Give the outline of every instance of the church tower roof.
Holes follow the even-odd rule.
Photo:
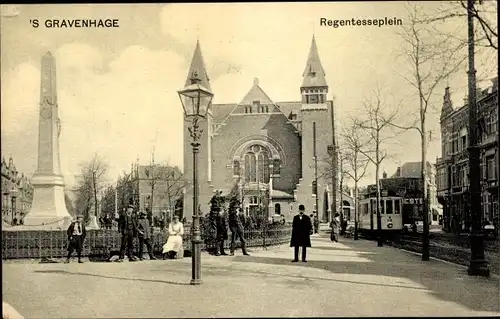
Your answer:
[[[328,86],[326,82],[325,75],[326,75],[322,65],[320,59],[315,39],[315,37],[313,36],[311,45],[305,69],[303,73],[303,78],[302,87],[324,87]]]
[[[201,80],[199,84],[211,91],[208,74],[207,73],[199,42],[197,41],[195,49],[189,70],[186,81],[185,86],[188,86],[192,84],[191,81],[192,78],[195,77]]]
[[[445,88],[445,93],[443,102],[443,106],[441,112],[441,117],[440,115],[441,120],[443,119],[453,112],[453,107],[451,99],[450,88],[448,87]]]

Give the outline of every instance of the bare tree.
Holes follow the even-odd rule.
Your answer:
[[[478,23],[479,27],[476,32],[477,33],[475,37],[477,46],[481,47],[491,48],[498,51],[498,28],[497,21],[492,21],[497,18],[498,10],[498,5],[497,1],[487,0],[474,1],[472,12],[472,16]],[[462,20],[462,21],[466,21],[467,15],[467,1],[463,1],[444,2],[438,11],[428,15],[423,15],[415,22],[425,24],[431,24],[436,25],[443,22]],[[462,43],[466,44],[467,42],[466,34],[464,33],[463,38],[456,38]]]
[[[428,237],[429,227],[428,184],[427,149],[430,135],[426,127],[428,114],[436,89],[441,83],[459,70],[466,57],[457,54],[457,48],[448,37],[438,37],[427,25],[419,23],[420,17],[418,6],[408,6],[409,21],[400,36],[403,41],[402,51],[410,69],[410,76],[402,76],[415,90],[415,94],[418,98],[418,116],[414,123],[407,126],[396,125],[393,121],[389,124],[401,129],[413,129],[419,132],[421,143],[421,173],[423,185],[422,199],[423,205],[423,220],[424,224],[422,260],[429,260],[429,241]]]
[[[178,198],[182,196],[183,182],[183,174],[177,166],[173,167],[167,164],[165,167],[164,182],[165,180],[165,194],[167,198],[167,206],[171,211],[175,211],[175,204]]]
[[[98,209],[99,205],[98,200],[98,194],[101,192],[108,168],[108,166],[100,156],[96,152],[88,165],[84,168],[87,174],[89,174],[91,182],[93,194],[94,204],[94,211],[96,218],[98,215]]]
[[[73,190],[75,195],[75,208],[77,212],[82,214],[87,221],[92,205],[92,200],[93,196],[92,187],[92,183],[89,175],[82,169],[82,174],[78,175],[77,182],[75,189]]]
[[[148,214],[148,218],[151,218],[154,206],[154,196],[155,188],[159,180],[162,180],[164,176],[165,171],[165,167],[157,164],[155,164],[155,158],[154,151],[153,149],[150,166],[149,164],[145,170],[145,174],[148,179],[148,183],[151,188],[150,203],[149,202],[151,212],[147,212]]]
[[[70,215],[74,217],[76,216],[75,212],[75,208],[72,200],[69,196],[67,192],[65,192],[65,201],[66,207]]]
[[[383,246],[383,242],[381,229],[380,200],[380,167],[384,160],[389,157],[387,150],[383,146],[395,139],[396,135],[391,124],[397,121],[401,103],[394,106],[386,104],[381,92],[380,85],[377,83],[372,97],[366,100],[363,104],[364,118],[353,118],[354,125],[358,128],[365,131],[368,135],[370,141],[365,149],[360,149],[360,151],[369,161],[375,165],[375,177],[377,193],[376,197],[377,207],[377,220],[378,246]]]
[[[354,202],[355,224],[354,240],[358,240],[358,224],[359,220],[358,211],[358,183],[366,174],[370,160],[361,152],[368,146],[369,140],[364,131],[359,130],[355,122],[351,120],[350,124],[342,127],[346,128],[341,132],[340,137],[341,137],[340,144],[342,151],[342,172],[350,179],[354,182]]]

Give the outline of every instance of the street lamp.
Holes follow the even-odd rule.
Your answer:
[[[484,255],[484,248],[483,235],[481,227],[481,206],[480,163],[480,155],[478,129],[479,127],[477,117],[476,90],[476,72],[474,62],[475,53],[474,44],[474,26],[473,22],[475,18],[473,16],[474,4],[473,0],[467,0],[468,36],[468,60],[469,64],[468,77],[468,93],[469,139],[469,145],[468,149],[469,157],[469,178],[470,210],[472,221],[470,236],[471,257],[468,270],[468,274],[472,276],[477,276],[490,277],[490,271]]]
[[[12,216],[11,219],[11,223],[13,222],[16,214],[16,199],[18,194],[18,190],[14,187],[13,187],[10,192],[11,198],[11,212]]]
[[[192,139],[193,165],[193,210],[192,241],[192,274],[191,285],[197,285],[201,284],[201,236],[198,204],[199,188],[197,176],[198,172],[198,156],[200,145],[199,140],[203,132],[199,125],[199,120],[205,118],[208,111],[211,106],[213,95],[210,90],[200,85],[200,79],[196,71],[192,73],[191,84],[186,87],[182,90],[178,92],[185,114],[185,119],[192,121],[192,126],[188,129]]]

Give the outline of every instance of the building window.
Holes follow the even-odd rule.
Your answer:
[[[458,184],[458,178],[457,169],[456,165],[453,165],[452,168],[452,187],[456,187],[460,186]]]
[[[276,203],[275,206],[275,215],[281,215],[281,208],[279,203]]]
[[[486,177],[487,181],[491,181],[496,179],[496,169],[495,156],[490,156],[486,158]]]
[[[240,175],[240,165],[239,161],[236,161],[236,159],[233,163],[233,175],[238,176]]]
[[[461,137],[461,147],[460,151],[463,151],[467,149],[467,136],[465,135]]]
[[[245,156],[245,182],[256,182],[269,183],[270,173],[269,165],[270,163],[269,156],[267,150],[263,147],[259,145],[252,145],[249,149]]]
[[[253,106],[255,106],[259,114],[261,111],[260,101],[253,101]],[[251,109],[250,108],[250,113],[252,113]]]
[[[278,159],[274,159],[273,162],[273,175],[280,175],[280,160]]]

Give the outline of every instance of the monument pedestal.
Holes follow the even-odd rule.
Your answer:
[[[100,227],[97,221],[97,217],[94,215],[92,215],[88,224],[86,227],[87,230],[99,230],[100,228]]]
[[[32,180],[33,190],[33,200],[31,209],[24,219],[24,225],[33,230],[66,230],[73,219],[68,212],[65,204],[64,183],[63,177],[60,175],[46,174],[35,174]]]

